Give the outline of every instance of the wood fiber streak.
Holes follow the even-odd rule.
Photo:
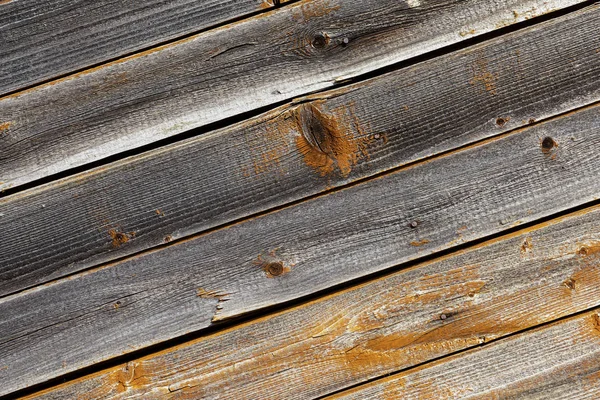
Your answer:
[[[289,301],[463,243],[501,232],[510,227],[554,214],[600,198],[600,159],[596,156],[600,142],[600,106],[590,108],[402,170],[222,229],[114,264],[56,281],[0,300],[0,339],[0,356],[7,368],[0,370],[0,395],[115,356],[210,326],[214,322]],[[557,145],[549,152],[543,151],[541,143],[549,135]]]
[[[68,0],[19,0],[0,2],[0,95],[128,54],[202,29],[267,8],[273,4],[268,0],[177,0],[173,1],[157,0],[144,1],[128,0],[100,0],[90,1]]]
[[[480,245],[474,249],[436,260],[335,295],[202,339],[80,379],[32,397],[42,400],[72,398],[81,393],[87,393],[82,399],[170,398],[211,399],[309,399],[467,348],[540,324],[600,305],[600,208],[596,207]],[[489,367],[482,365],[486,357],[476,356],[480,370],[468,379],[493,379]],[[581,356],[575,337],[562,344],[562,352],[574,347],[571,357]],[[465,379],[447,380],[450,389],[468,386]],[[447,398],[451,392],[439,389],[431,398]],[[530,376],[541,369],[520,367]],[[532,350],[525,350],[516,359],[525,360]],[[598,357],[596,348],[587,361]],[[134,371],[139,371],[139,379],[133,379]],[[446,386],[427,385],[424,389]]]
[[[578,3],[583,0],[422,0],[417,8],[401,0],[304,0],[285,7],[212,30],[24,91],[0,99],[0,124],[9,124],[0,136],[0,190],[18,186],[218,121],[311,92],[328,88],[347,79],[516,22]]]
[[[304,103],[286,106],[249,121],[119,162],[48,185],[0,200],[0,295],[6,295],[64,275],[184,237],[418,160],[600,100],[600,38],[595,33],[600,22],[600,13],[596,7],[541,25],[365,82],[304,99]]]
[[[430,365],[360,387],[348,393],[330,397],[327,399],[385,400],[390,399],[437,399],[441,400],[460,399],[529,399],[533,400],[560,399],[596,399],[600,397],[600,317],[598,310],[504,340],[478,350],[470,351]]]

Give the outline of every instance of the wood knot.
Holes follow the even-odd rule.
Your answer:
[[[342,177],[347,178],[353,167],[362,159],[369,159],[369,148],[377,143],[374,135],[370,135],[364,130],[356,116],[353,106],[340,108],[331,114],[327,114],[317,107],[318,101],[300,105],[295,111],[295,116],[300,135],[296,140],[298,149],[303,156],[305,163],[317,171],[322,176],[331,175],[338,168]],[[385,135],[379,133],[380,144],[387,144],[387,139]]]
[[[322,33],[319,33],[315,34],[311,42],[312,46],[317,49],[321,49],[326,47],[329,44],[330,40],[329,36],[325,33],[320,32]]]

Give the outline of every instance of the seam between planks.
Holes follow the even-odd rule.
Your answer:
[[[421,369],[425,369],[431,365],[438,363],[450,358],[456,358],[462,354],[488,347],[499,342],[505,341],[513,337],[523,335],[533,331],[542,330],[548,328],[553,325],[577,319],[588,313],[600,312],[600,306],[592,307],[533,326],[498,337],[477,345],[468,347],[422,362],[410,367],[398,370],[394,372],[385,375],[370,379],[358,384],[352,385],[342,389],[334,391],[325,395],[313,398],[312,400],[322,400],[330,398],[333,400],[338,395],[376,382],[388,380],[400,374],[410,371],[416,371]]]
[[[204,134],[208,132],[234,125],[285,105],[291,106],[319,98],[318,95],[322,93],[326,96],[328,91],[346,87],[395,71],[399,71],[417,64],[450,54],[529,27],[576,12],[598,3],[598,0],[589,0],[490,31],[401,61],[390,64],[356,76],[341,80],[332,86],[327,88],[309,92],[297,97],[292,97],[255,109],[238,114],[138,147],[111,155],[104,158],[24,183],[12,188],[5,188],[0,191],[0,199],[5,198],[54,181],[91,170],[120,160]],[[155,52],[180,42],[184,42],[201,33],[224,28],[228,25],[252,19],[299,2],[301,0],[291,0],[280,4],[280,6],[257,12],[251,16],[240,17],[227,23],[202,30],[145,50],[121,57],[109,62],[55,79],[43,84],[36,85],[31,88],[0,97],[0,100],[16,95],[20,95],[46,85],[52,85],[66,79],[73,78],[126,60]]]
[[[181,41],[185,41],[191,37],[232,24],[253,18],[257,16],[269,13],[276,9],[293,5],[302,0],[289,0],[282,5],[278,0],[273,0],[273,6],[260,10],[260,9],[246,14],[223,21],[217,24],[200,29],[166,40],[162,40],[151,46],[146,46],[134,51],[127,52],[121,55],[107,59],[101,62],[96,63],[61,74],[59,74],[53,77],[3,93],[0,97],[0,100],[16,95],[20,95],[41,87],[48,85],[52,85],[66,79],[90,72],[94,70],[115,64],[127,59],[159,50]]]
[[[172,339],[120,356],[106,360],[31,386],[0,397],[0,400],[7,400],[12,398],[39,394],[57,387],[64,383],[69,384],[81,379],[109,371],[123,363],[159,356],[192,345],[196,342],[205,340],[277,317],[295,309],[304,308],[370,285],[377,281],[381,281],[400,272],[418,269],[511,239],[593,212],[600,207],[600,199],[532,222],[514,227],[500,233],[486,237],[408,262],[323,290],[277,306],[268,307],[241,315],[222,322],[218,322],[208,328]],[[583,310],[489,340],[483,343],[452,352],[385,375],[369,379],[359,384],[349,386],[315,398],[319,400],[373,382],[430,364],[443,359],[478,348],[562,321],[570,319],[594,310],[600,307],[593,307]]]
[[[21,296],[31,292],[77,276],[82,276],[111,267],[124,261],[131,260],[149,254],[160,251],[166,248],[188,242],[220,230],[229,228],[297,205],[366,183],[406,170],[412,169],[439,159],[444,158],[495,142],[548,122],[555,121],[595,107],[600,106],[600,101],[593,103],[564,112],[545,119],[541,119],[529,125],[524,126],[482,139],[414,161],[405,164],[394,168],[388,169],[367,177],[361,178],[347,184],[333,188],[287,203],[218,225],[198,233],[155,246],[135,253],[114,259],[108,262],[79,270],[45,282],[39,285],[29,287],[6,295],[0,296],[0,300]],[[313,99],[306,98],[295,103],[299,106]],[[592,203],[587,203],[580,207],[586,207]],[[440,253],[433,253],[434,256]]]

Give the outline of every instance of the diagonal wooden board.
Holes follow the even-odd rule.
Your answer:
[[[21,185],[169,137],[183,132],[301,95],[328,88],[348,79],[535,16],[583,2],[579,0],[421,0],[413,8],[404,0],[304,0],[284,7],[125,58],[95,69],[86,71],[21,92],[0,98],[0,190]]]
[[[271,0],[177,0],[173,1],[155,0],[136,1],[132,0],[101,0],[89,1],[67,0],[6,0],[0,2],[0,95],[29,86],[152,46],[197,31],[274,6]]]
[[[600,38],[595,33],[600,22],[598,7],[591,8],[439,58],[368,81],[301,100],[301,104],[289,105],[247,122],[106,166],[93,171],[0,200],[0,294],[6,295],[40,283],[200,232],[428,157],[600,100]],[[326,148],[324,153],[315,145],[310,133],[316,127],[329,136],[321,138],[321,147],[336,146],[336,154]]]
[[[352,399],[361,400],[434,398],[444,400],[463,398],[474,399],[528,399],[532,400],[561,399],[596,399],[600,397],[600,315],[597,310],[493,344],[480,350],[468,352],[417,370],[404,373],[328,399]]]
[[[0,338],[0,357],[7,366],[0,374],[1,395],[119,355],[210,326],[215,322],[312,294],[369,274],[467,242],[502,232],[509,227],[539,219],[600,198],[600,161],[596,155],[600,142],[600,107],[590,107],[585,110],[498,138],[295,205],[155,251],[0,299]]]
[[[31,397],[41,399],[74,398],[83,393],[89,399],[158,398],[180,395],[184,398],[279,399],[311,399],[472,347],[575,313],[600,306],[600,207],[596,206],[477,246],[321,299],[207,337],[70,382]],[[449,389],[468,387],[472,380],[503,382],[488,373],[494,364],[484,362],[488,349],[481,349],[454,362],[442,362],[439,367],[423,370],[425,375],[414,382],[415,393],[424,393],[437,385],[417,386],[428,377],[443,378]],[[457,376],[450,374],[456,381],[428,371],[464,371],[453,364],[465,366],[475,358],[476,373]],[[525,336],[532,338],[523,342],[522,354],[511,350],[509,354],[516,361],[530,358],[534,336]],[[377,384],[364,393],[379,393],[379,387],[399,388],[398,398],[406,398],[399,380],[391,379],[387,385]],[[573,361],[580,357],[578,344],[570,340],[557,348],[572,355]],[[543,369],[555,366],[556,358],[548,358],[547,364],[520,370],[527,378]],[[369,398],[359,390],[356,399]],[[420,376],[411,372],[401,376]],[[512,345],[499,345],[504,349]]]

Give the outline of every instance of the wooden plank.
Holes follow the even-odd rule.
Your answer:
[[[596,399],[600,397],[600,316],[598,310],[499,342],[479,350],[456,356],[414,371],[409,371],[379,382],[365,386],[329,399],[358,399],[362,400],[377,399],[456,399],[461,398],[480,399]]]
[[[137,349],[210,326],[215,322],[301,297],[389,267],[502,231],[512,226],[554,214],[596,199],[600,196],[600,159],[596,156],[600,142],[600,107],[591,108],[499,138],[323,196],[173,245],[0,299],[0,337],[4,338],[0,351],[0,357],[8,367],[0,377],[0,387],[7,392]]]
[[[600,305],[600,206],[482,244],[473,249],[430,262],[324,299],[311,302],[281,313],[150,356],[123,364],[31,397],[42,399],[74,398],[84,393],[82,399],[163,398],[168,395],[178,398],[285,399],[310,399],[495,339],[559,318]],[[528,354],[527,350],[514,360],[523,360]],[[464,379],[457,379],[454,387],[465,384]],[[566,352],[573,344],[569,340],[563,348]],[[570,351],[576,359],[581,355],[578,351]]]
[[[128,0],[83,2],[75,0],[9,0],[0,2],[0,76],[0,95],[128,54],[197,31],[273,6],[272,0],[177,0],[173,1],[153,0],[143,2]]]
[[[599,61],[600,38],[595,33],[600,22],[599,8],[591,8],[490,42],[359,84],[318,95],[318,99],[306,99],[230,128],[138,156],[44,187],[0,200],[0,243],[0,295],[6,295],[46,281],[193,234],[418,160],[525,125],[531,122],[600,100]],[[335,156],[310,145],[310,128],[334,120],[330,137],[343,139],[333,143],[345,152]]]
[[[350,78],[495,29],[547,12],[583,2],[579,0],[422,0],[418,7],[411,7],[403,0],[304,0],[276,10],[119,60],[115,62],[0,99],[0,146],[3,150],[0,165],[0,190],[26,183],[233,116],[314,91],[328,88]]]

